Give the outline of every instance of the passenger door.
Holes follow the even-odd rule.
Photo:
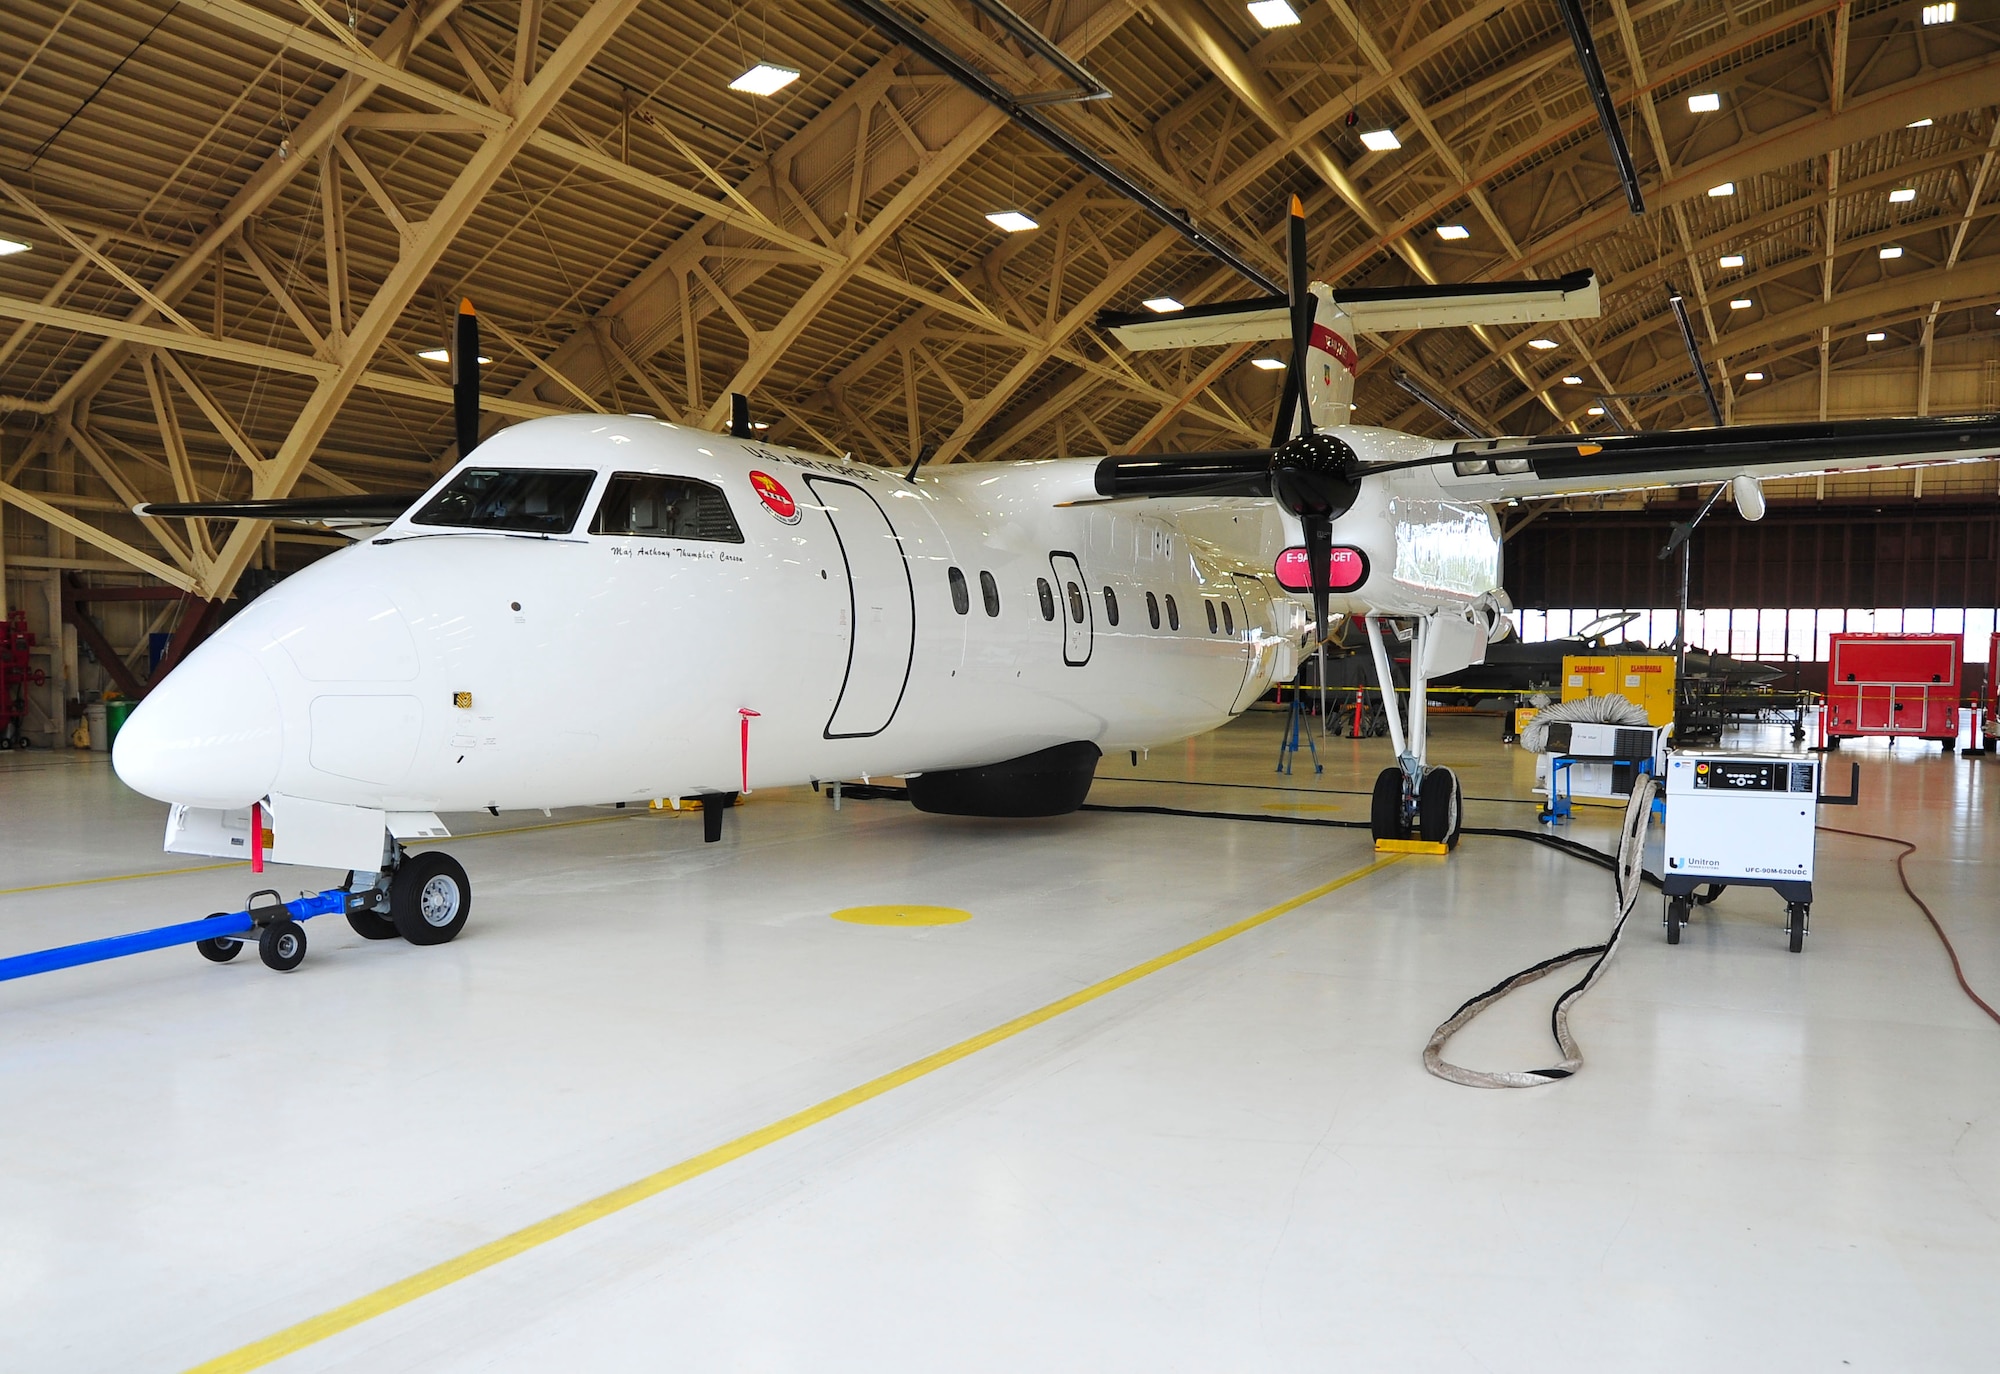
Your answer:
[[[1082,667],[1090,658],[1094,640],[1094,611],[1091,594],[1077,558],[1071,553],[1053,553],[1050,558],[1055,584],[1058,618],[1063,627],[1063,652],[1065,665]]]
[[[1242,712],[1262,693],[1259,689],[1268,670],[1266,656],[1275,652],[1276,641],[1265,637],[1264,631],[1271,621],[1271,603],[1268,590],[1261,579],[1233,573],[1230,579],[1236,593],[1239,638],[1244,641],[1245,676],[1231,710],[1232,715]]]
[[[913,582],[901,540],[881,507],[864,487],[840,479],[810,475],[806,480],[832,526],[844,560],[849,582],[848,657],[840,693],[823,735],[828,739],[878,735],[892,721],[908,684],[915,648],[915,603]]]

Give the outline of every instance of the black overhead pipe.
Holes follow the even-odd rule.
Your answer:
[[[881,0],[839,0],[843,7],[938,68],[968,90],[1004,112],[1021,130],[1083,167],[1200,250],[1231,267],[1270,294],[1284,294],[1284,288],[1238,255],[1231,247],[1197,227],[1186,212],[1167,203],[1126,176],[1033,108],[1033,99],[1015,95],[978,70],[968,60]]]
[[[1062,51],[1060,46],[1001,0],[969,0],[973,7],[991,18],[1002,28],[1061,72],[1077,85],[1075,90],[1019,95],[1016,100],[1025,105],[1038,105],[1107,99],[1114,94],[1091,73]]]
[[[1595,48],[1588,21],[1581,8],[1580,0],[1557,0],[1557,6],[1573,43],[1579,66],[1626,194],[1631,213],[1641,217],[1645,211],[1637,174]]]
[[[1669,303],[1675,315],[1694,373],[1703,393],[1714,424],[1719,427],[1725,424],[1724,418],[1711,383],[1708,377],[1696,337],[1681,292],[1669,285]]]

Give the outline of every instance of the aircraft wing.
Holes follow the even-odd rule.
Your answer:
[[[1454,444],[1448,460],[1434,463],[1441,484],[1485,500],[1579,494],[1726,481],[1741,475],[1770,478],[1880,467],[1898,467],[2000,458],[2000,414],[1987,416],[1839,421],[1745,426],[1583,437],[1550,435],[1527,439],[1472,440]],[[1417,466],[1425,460],[1387,465]]]

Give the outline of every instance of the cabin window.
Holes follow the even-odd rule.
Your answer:
[[[984,610],[989,617],[997,617],[1000,612],[1000,597],[996,580],[990,572],[982,570],[979,575]]]
[[[1165,602],[1169,628],[1176,633],[1180,627],[1180,619],[1176,600],[1170,592],[1165,598]]]
[[[443,491],[439,492],[411,519],[414,524],[542,534],[566,534],[574,527],[596,477],[594,471],[472,468],[460,472]]]
[[[1079,624],[1084,623],[1086,612],[1084,598],[1077,583],[1068,581],[1065,585],[1069,611],[1072,621]]]
[[[949,567],[948,578],[954,610],[961,616],[969,613],[969,593],[967,583],[962,571],[956,567]]]
[[[688,478],[636,473],[613,473],[593,520],[590,533],[599,534],[741,543],[745,540],[723,492],[712,484]]]
[[[1161,620],[1159,603],[1154,593],[1149,590],[1145,593],[1145,597],[1151,628],[1156,630],[1160,628]]]
[[[1037,578],[1037,587],[1039,602],[1044,621],[1054,621],[1056,614],[1054,598],[1050,583],[1044,578]]]
[[[1114,589],[1107,585],[1103,591],[1107,620],[1110,626],[1115,627],[1119,624],[1119,609]]]
[[[1204,603],[1209,633],[1213,634],[1217,632],[1217,619],[1215,605],[1212,600],[1204,598]]]
[[[1233,635],[1235,631],[1231,609],[1228,603],[1224,601],[1221,606],[1221,611],[1224,633]]]

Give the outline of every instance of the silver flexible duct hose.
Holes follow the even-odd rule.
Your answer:
[[[1646,728],[1651,724],[1644,709],[1618,694],[1609,694],[1552,705],[1539,710],[1522,733],[1521,744],[1528,752],[1547,753],[1547,734],[1549,725],[1566,722],[1577,723],[1608,724]]]
[[[1649,774],[1637,778],[1623,819],[1614,875],[1615,923],[1609,938],[1601,944],[1582,947],[1534,964],[1463,1004],[1452,1016],[1435,1030],[1423,1053],[1424,1066],[1432,1075],[1466,1086],[1493,1088],[1521,1088],[1539,1086],[1569,1077],[1583,1066],[1582,1053],[1568,1026],[1571,1007],[1594,986],[1609,966],[1643,885],[1641,867],[1645,836],[1658,783]],[[1596,956],[1585,976],[1556,1000],[1551,1019],[1552,1034],[1564,1058],[1556,1065],[1539,1070],[1486,1072],[1471,1070],[1443,1060],[1442,1049],[1459,1030],[1508,994],[1560,968]],[[1595,698],[1599,702],[1623,698]]]

